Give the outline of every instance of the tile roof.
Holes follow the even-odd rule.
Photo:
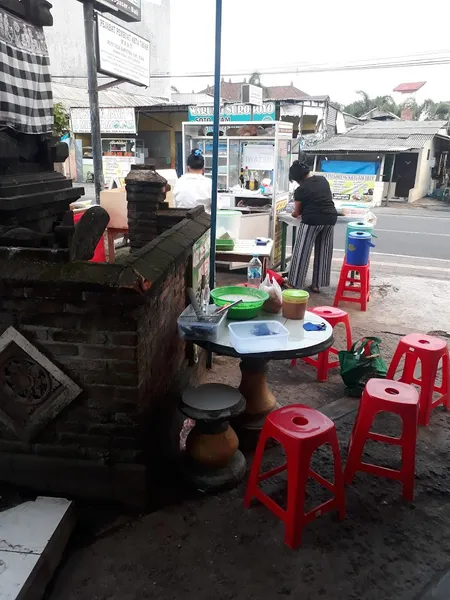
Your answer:
[[[286,86],[270,86],[265,88],[264,99],[267,100],[285,100],[308,97],[309,95],[292,85]],[[221,98],[229,102],[241,102],[241,87],[245,82],[231,82],[221,81]],[[199,93],[214,96],[214,86],[209,86]]]
[[[392,90],[395,92],[406,93],[410,92],[411,93],[415,92],[422,88],[426,83],[427,82],[414,82],[412,83],[403,83],[399,85],[395,88]]]
[[[407,150],[416,150],[420,149],[446,126],[446,121],[390,121],[384,122],[372,121],[363,125],[355,126],[344,134],[332,137],[312,147],[305,149],[305,152],[319,153],[338,152],[399,152]]]

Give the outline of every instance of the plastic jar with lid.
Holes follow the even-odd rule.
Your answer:
[[[284,318],[295,320],[304,320],[305,314],[309,297],[309,293],[302,290],[293,290],[284,290],[282,294],[283,301],[282,306],[282,313]]]

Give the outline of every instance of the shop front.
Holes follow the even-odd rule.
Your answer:
[[[106,187],[120,186],[123,179],[130,170],[132,164],[143,163],[148,155],[143,140],[138,138],[137,131],[135,110],[133,107],[125,108],[100,108],[100,122],[102,138],[102,151],[104,178]],[[86,108],[72,108],[71,113],[71,124],[72,132],[75,138],[75,146],[77,169],[77,182],[92,183],[94,179],[90,116],[90,110]]]

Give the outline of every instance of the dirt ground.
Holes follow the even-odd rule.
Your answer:
[[[189,600],[255,600],[280,598],[342,600],[413,600],[438,571],[448,567],[450,548],[450,465],[448,454],[450,438],[449,415],[439,408],[433,412],[430,427],[420,427],[417,451],[415,502],[402,502],[400,483],[360,474],[346,491],[347,517],[342,523],[329,513],[306,526],[301,549],[290,551],[283,543],[283,525],[264,507],[256,502],[250,510],[243,509],[244,484],[231,491],[212,496],[188,494],[162,509],[147,515],[132,516],[102,507],[81,507],[79,527],[47,598],[51,600],[171,600],[182,598]],[[280,404],[301,402],[320,409],[335,419],[344,459],[359,400],[346,398],[340,376],[335,372],[324,385],[316,382],[313,369],[300,362],[294,369],[287,360],[270,363],[268,381]],[[378,335],[383,339],[382,351],[388,362],[400,337],[415,327],[422,309],[413,294],[420,294],[420,282],[397,279],[394,287],[388,280],[374,280],[372,306],[366,315],[350,307],[354,337],[370,334]],[[218,356],[206,379],[237,385],[239,381],[238,361]],[[400,458],[397,448],[370,441],[366,447],[366,460],[396,468]],[[332,479],[332,460],[326,451],[320,449],[314,456],[314,466],[323,476]],[[281,476],[264,483],[266,491],[283,505],[286,487],[285,477]],[[442,298],[427,308],[431,315],[439,313],[441,317],[428,319],[427,332],[445,326],[445,310],[438,307],[447,301]],[[399,433],[399,424],[392,415],[380,415],[374,429],[390,434]],[[283,460],[281,447],[273,447],[266,451],[265,462],[268,467],[278,464]],[[325,498],[321,487],[312,482],[307,491],[310,507]],[[438,289],[440,298],[445,291],[439,283],[427,281],[424,285]],[[313,298],[314,303],[330,304],[331,296]],[[406,289],[409,300],[407,307],[398,300]],[[335,345],[343,344],[338,330]],[[246,455],[250,465],[252,456]]]

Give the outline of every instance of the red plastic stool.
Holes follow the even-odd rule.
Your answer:
[[[361,310],[366,312],[370,294],[370,264],[363,266],[348,265],[345,260],[342,267],[334,301],[334,306],[337,307],[341,301],[352,302],[360,304]],[[359,273],[359,277],[355,276]],[[354,294],[351,296],[348,294]]]
[[[429,335],[415,333],[407,335],[400,340],[388,370],[387,378],[393,379],[401,359],[405,355],[405,362],[403,372],[399,379],[403,382],[418,385],[420,389],[419,404],[419,424],[428,426],[432,409],[443,404],[446,410],[450,410],[449,372],[450,368],[449,353],[446,341]],[[416,379],[413,374],[418,360],[420,360],[422,369],[421,380]],[[439,364],[442,359],[442,381],[440,386],[436,385],[436,380]],[[432,399],[434,391],[441,394],[436,400]]]
[[[300,545],[303,527],[312,520],[337,507],[341,519],[345,518],[345,495],[339,446],[334,423],[323,414],[307,406],[301,405],[290,405],[274,411],[267,416],[256,449],[245,496],[244,505],[248,508],[253,497],[257,498],[281,520],[285,523],[285,543],[293,549]],[[259,489],[258,483],[282,472],[288,470],[288,487],[287,510],[283,509]],[[334,483],[330,483],[310,468],[310,460],[315,450],[325,444],[330,444],[333,453],[335,474]],[[284,448],[287,458],[287,463],[260,475],[260,468],[266,443],[269,438],[277,440]],[[334,497],[305,514],[305,493],[309,476],[333,493]]]
[[[347,350],[350,350],[352,346],[352,335],[348,313],[338,308],[323,306],[310,309],[313,313],[327,321],[331,325],[333,329],[340,323],[344,325],[346,332],[346,338]],[[305,363],[317,368],[317,380],[324,383],[327,379],[329,369],[335,368],[339,366],[339,360],[330,360],[329,354],[338,355],[338,350],[333,347],[320,353],[317,358],[306,357],[302,359]],[[293,359],[290,365],[295,366],[298,359]]]
[[[346,484],[350,484],[356,472],[361,471],[401,481],[403,485],[403,497],[407,500],[413,500],[414,488],[415,456],[418,420],[419,398],[416,389],[407,384],[390,380],[373,378],[368,381],[364,390],[350,440],[348,455],[344,476]],[[361,459],[365,443],[369,439],[401,446],[402,450],[402,466],[400,471],[389,468],[363,462]],[[380,412],[388,412],[397,414],[401,417],[403,425],[401,437],[397,438],[369,431],[375,417]]]

